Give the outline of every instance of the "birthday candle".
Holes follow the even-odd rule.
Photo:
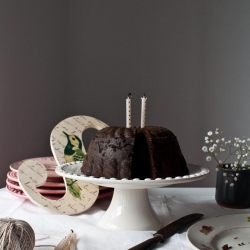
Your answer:
[[[126,127],[129,128],[131,127],[131,97],[132,97],[131,93],[129,93],[127,98],[126,101]]]
[[[147,96],[146,98],[145,93],[141,99],[142,100],[141,103],[141,128],[145,127],[146,113],[146,104]]]

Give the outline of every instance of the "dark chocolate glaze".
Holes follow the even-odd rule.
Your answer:
[[[182,176],[189,174],[187,166],[176,137],[172,132],[165,128],[153,126],[147,126],[143,128],[137,127],[126,128],[126,127],[114,127],[107,127],[98,131],[91,141],[85,158],[81,170],[85,174],[89,176],[123,179],[123,178],[132,179],[137,178],[141,179],[150,178],[152,179],[159,178]]]

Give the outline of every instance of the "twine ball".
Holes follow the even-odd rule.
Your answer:
[[[10,218],[0,218],[0,250],[33,250],[35,246],[35,234],[31,226],[26,222],[22,220],[17,220]]]

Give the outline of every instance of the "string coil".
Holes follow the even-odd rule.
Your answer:
[[[34,231],[30,225],[26,222],[22,220],[18,220],[10,218],[0,218],[0,250],[33,250],[35,245],[35,235]]]

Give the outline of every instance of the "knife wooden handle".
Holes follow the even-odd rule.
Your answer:
[[[127,250],[149,250],[153,248],[160,242],[164,241],[164,237],[162,235],[158,234],[157,233],[154,237],[147,240]]]

